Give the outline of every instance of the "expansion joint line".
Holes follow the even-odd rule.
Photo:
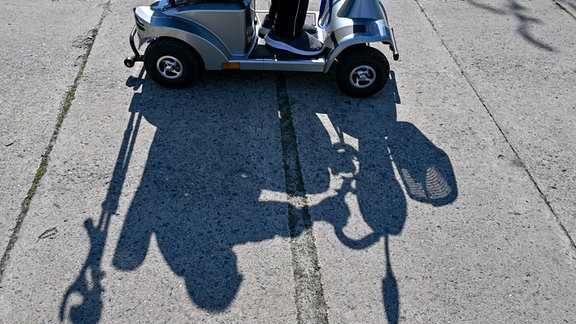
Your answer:
[[[455,63],[469,86],[473,91],[477,98],[481,103],[485,110],[511,150],[518,161],[522,161],[520,155],[509,140],[504,131],[475,87],[469,77],[460,63],[452,52],[443,40],[432,20],[427,14],[424,8],[419,0],[414,0],[419,6],[421,11],[428,21],[444,47],[449,54],[451,58]],[[554,217],[556,222],[568,240],[572,249],[576,251],[576,243],[559,217],[556,211],[539,185],[528,167],[523,162],[522,164],[523,168],[535,188]],[[554,0],[559,6],[563,8],[556,0]]]
[[[313,231],[313,223],[308,209],[304,184],[297,145],[297,139],[292,118],[289,97],[287,93],[285,75],[281,72],[276,73],[276,87],[284,170],[286,185],[286,191],[288,195],[288,216],[291,241],[292,262],[295,285],[295,297],[298,323],[328,323],[327,314],[327,308],[322,288],[320,268],[318,262],[317,253]]]
[[[555,4],[559,7],[569,15],[575,20],[576,20],[576,15],[565,6],[560,2],[562,1],[557,0],[553,0]]]
[[[96,27],[90,31],[85,44],[85,52],[82,57],[78,72],[72,84],[66,93],[60,107],[52,135],[46,148],[41,157],[40,164],[36,171],[35,176],[25,198],[22,202],[20,212],[16,220],[16,223],[12,230],[8,244],[0,260],[0,283],[2,282],[3,276],[9,260],[10,254],[16,243],[23,223],[28,213],[32,199],[35,195],[40,182],[46,171],[48,164],[50,154],[58,138],[59,133],[65,118],[75,98],[75,94],[81,79],[95,40],[99,30],[109,10],[111,0],[109,0],[104,4],[102,13]]]

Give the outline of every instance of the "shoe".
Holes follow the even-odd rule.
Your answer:
[[[317,35],[317,31],[316,26],[314,26],[310,24],[305,23],[303,26],[303,31],[307,32],[308,34],[315,35],[315,37],[319,37]]]
[[[321,54],[324,49],[324,45],[316,38],[304,31],[294,37],[285,37],[279,36],[272,28],[265,37],[265,41],[267,45],[275,49],[287,51],[294,54],[305,56],[315,56]]]
[[[269,15],[266,15],[258,30],[258,36],[261,38],[265,38],[265,37],[272,28],[274,24],[273,20],[269,18]],[[317,30],[315,26],[311,25],[312,24],[305,23],[303,26],[303,30],[307,32],[312,35],[313,35],[317,34]]]
[[[258,36],[261,38],[265,38],[265,37],[272,28],[274,24],[274,20],[270,19],[269,16],[270,15],[266,15],[258,30]]]

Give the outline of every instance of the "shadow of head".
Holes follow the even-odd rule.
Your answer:
[[[189,295],[196,305],[206,310],[214,312],[221,312],[228,308],[235,298],[242,281],[242,276],[238,273],[236,263],[236,256],[231,248],[222,246],[214,246],[194,255],[195,261],[185,267],[180,275],[184,277]]]

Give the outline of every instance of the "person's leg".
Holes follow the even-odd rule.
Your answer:
[[[275,22],[275,19],[278,8],[278,4],[279,0],[271,0],[271,4],[269,8],[268,14],[265,17],[260,26],[258,30],[258,36],[262,38],[264,38],[272,28]]]
[[[271,4],[270,6],[268,15],[274,20],[275,17],[278,10],[278,6],[279,0],[271,0]]]
[[[269,9],[268,13],[265,17],[260,26],[258,30],[258,37],[264,38],[274,25],[275,24],[276,14],[278,10],[278,6],[279,0],[272,0]],[[315,26],[310,24],[304,23],[302,29],[310,34],[317,34],[317,30]]]
[[[304,19],[308,5],[308,0],[278,0],[278,9],[274,26],[274,31],[279,35],[283,37],[293,37],[301,32],[304,20],[298,16],[302,14],[302,8],[304,8]]]
[[[306,17],[308,6],[308,0],[277,0],[278,4],[276,18],[272,29],[267,35],[265,39],[267,44],[274,48],[291,52],[298,55],[313,56],[320,54],[323,49],[323,44],[317,39],[312,36],[307,32],[303,32],[303,28]]]

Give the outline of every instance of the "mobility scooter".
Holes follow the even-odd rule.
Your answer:
[[[127,57],[123,63],[128,67],[133,67],[136,62],[143,62],[147,74],[157,83],[165,87],[176,88],[187,86],[201,70],[220,70],[229,69],[252,70],[317,72],[327,73],[331,68],[335,69],[336,82],[341,91],[352,97],[367,97],[379,92],[388,81],[390,68],[388,60],[382,52],[369,44],[379,42],[389,46],[396,61],[399,57],[393,30],[389,25],[387,15],[381,0],[325,0],[319,11],[309,11],[307,16],[317,30],[317,38],[324,43],[324,51],[315,57],[302,57],[269,47],[257,36],[257,31],[267,11],[256,10],[255,0],[161,0],[149,5],[134,8],[135,24],[128,40],[135,55]]]

